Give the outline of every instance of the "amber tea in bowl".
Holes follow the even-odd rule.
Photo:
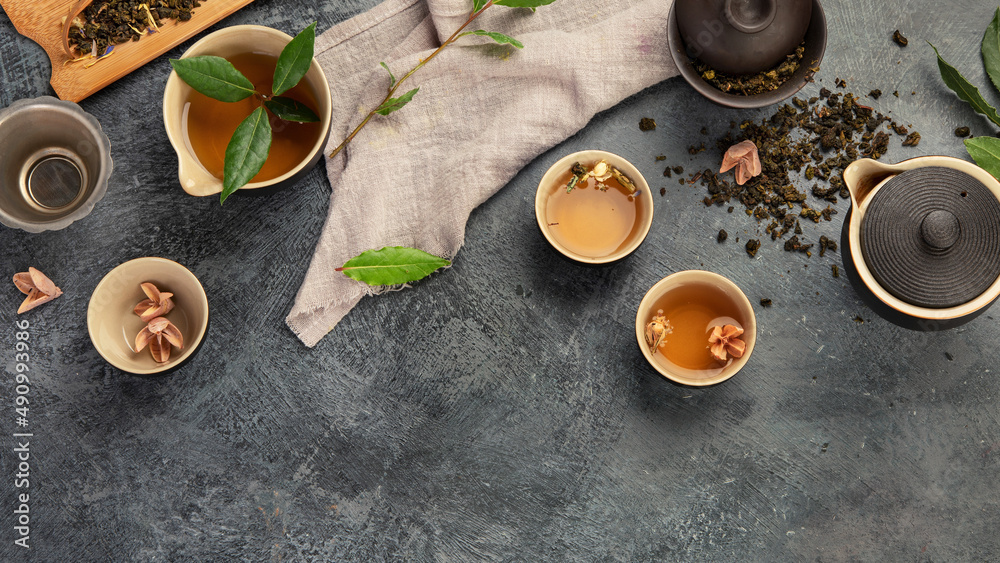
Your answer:
[[[567,155],[552,165],[539,182],[535,203],[536,218],[543,235],[560,253],[574,260],[585,263],[600,264],[616,261],[631,253],[642,243],[652,223],[653,201],[647,183],[639,171],[622,157],[604,151],[588,150]]]
[[[636,334],[639,345],[645,357],[658,372],[674,382],[692,386],[714,385],[732,377],[746,364],[755,344],[756,322],[752,307],[745,295],[735,284],[723,276],[708,271],[690,270],[676,273],[666,277],[651,288],[640,303],[636,318]]]
[[[218,194],[222,191],[225,150],[235,129],[262,102],[256,95],[239,102],[229,103],[217,101],[195,91],[173,71],[167,81],[163,102],[163,118],[168,137],[178,157],[178,175],[182,188],[191,195],[202,196]],[[320,118],[319,123],[295,123],[279,119],[268,113],[272,131],[271,147],[263,168],[239,193],[267,193],[293,184],[308,172],[321,158],[331,123],[332,110],[330,88],[323,70],[314,57],[309,69],[299,84],[284,94],[310,107]],[[208,55],[223,57],[229,61],[252,82],[258,92],[269,92],[278,55],[292,38],[281,31],[261,26],[243,25],[224,28],[205,37],[188,49],[181,58]]]

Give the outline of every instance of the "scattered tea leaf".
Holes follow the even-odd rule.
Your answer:
[[[960,99],[967,102],[975,111],[984,115],[996,124],[1000,126],[1000,116],[995,108],[988,103],[976,87],[970,82],[956,69],[942,58],[936,47],[929,43],[936,53],[940,72],[943,80],[948,87],[957,93]]]
[[[978,165],[995,177],[1000,179],[1000,139],[993,137],[982,136],[964,140],[964,143],[969,153]]]
[[[908,40],[898,29],[893,32],[893,41],[897,43],[901,47],[906,47],[908,44]]]
[[[349,277],[373,286],[384,285],[398,285],[421,279],[442,267],[450,266],[451,262],[418,249],[406,247],[396,246],[394,247],[385,247],[379,250],[368,250],[349,260],[342,267],[336,269]]]
[[[267,158],[271,142],[271,130],[264,107],[258,107],[236,129],[227,147],[225,155],[223,188],[220,198],[220,204],[224,202],[231,194],[248,183],[259,172]]]
[[[414,88],[401,96],[396,98],[391,98],[382,103],[374,112],[384,116],[400,109],[410,102],[413,97],[419,90],[419,88]]]
[[[283,49],[278,58],[273,79],[272,91],[275,96],[281,95],[298,84],[309,69],[313,59],[316,22],[313,22],[293,38]]]
[[[286,121],[309,123],[317,122],[321,119],[308,106],[288,97],[278,96],[264,102],[267,108],[277,117]]]
[[[170,64],[181,79],[195,90],[211,98],[224,102],[237,102],[253,95],[255,91],[252,83],[228,61],[222,57],[212,56],[199,56],[180,59],[170,59]]]
[[[524,46],[521,42],[504,34],[496,32],[490,32],[483,30],[476,30],[474,31],[464,32],[459,36],[473,35],[489,37],[499,44],[509,44],[519,49],[523,48]]]
[[[981,47],[983,61],[985,69],[995,88],[1000,89],[1000,8],[998,8],[993,19],[985,31]]]

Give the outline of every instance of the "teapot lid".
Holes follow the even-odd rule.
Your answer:
[[[1000,275],[1000,202],[997,195],[981,182],[964,172],[947,167],[929,166],[905,171],[889,179],[872,195],[861,225],[861,244],[863,257],[874,278],[884,289],[902,301],[923,308],[945,308],[958,306],[983,294]]]

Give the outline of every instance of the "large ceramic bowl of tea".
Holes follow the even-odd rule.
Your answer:
[[[818,0],[675,0],[668,15],[667,36],[670,53],[682,77],[698,92],[708,99],[723,106],[737,108],[756,108],[768,106],[789,98],[810,82],[824,55],[827,41],[826,17]],[[794,55],[800,46],[801,57],[796,64],[785,64],[786,56]],[[762,71],[760,66],[774,64]]]
[[[201,345],[209,326],[209,307],[205,291],[196,276],[181,264],[161,257],[143,257],[126,262],[113,269],[99,282],[90,299],[87,314],[88,331],[91,341],[101,356],[110,364],[124,371],[139,375],[161,375],[176,370],[190,359]],[[150,297],[141,285],[146,283],[153,284],[160,292],[160,298],[169,292],[173,307],[158,315],[167,320],[180,332],[183,348],[171,348],[167,361],[157,361],[148,346],[138,351],[136,338],[147,325],[136,312],[136,306],[147,301]]]
[[[560,159],[542,176],[536,192],[535,207],[536,219],[544,237],[559,252],[570,259],[587,264],[604,264],[618,261],[636,250],[646,237],[652,223],[653,211],[653,200],[648,184],[638,169],[621,156],[601,150],[586,150],[570,154]]]
[[[263,102],[256,94],[239,102],[227,103],[214,100],[195,91],[173,71],[167,81],[163,99],[163,118],[168,137],[178,157],[178,176],[183,190],[194,196],[214,195],[222,192],[224,159],[227,146],[237,126]],[[330,130],[332,111],[329,83],[319,64],[314,58],[307,73],[297,86],[283,94],[313,109],[321,121],[314,123],[299,123],[282,120],[267,112],[272,131],[272,141],[267,160],[259,173],[237,193],[261,195],[291,186],[319,162]],[[275,67],[279,54],[292,38],[280,31],[262,26],[240,25],[225,28],[208,35],[191,46],[180,58],[208,55],[221,57],[229,61],[254,84],[256,91],[270,94]]]
[[[687,270],[670,275],[656,283],[646,294],[639,305],[636,316],[636,337],[643,355],[654,369],[668,379],[679,384],[698,387],[715,385],[732,377],[745,366],[750,357],[756,343],[756,319],[751,304],[739,287],[728,278],[712,272],[697,270]]]

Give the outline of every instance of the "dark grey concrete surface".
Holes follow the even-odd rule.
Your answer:
[[[1000,372],[995,358],[1000,336],[995,310],[960,328],[938,333],[908,332],[877,317],[829,267],[841,258],[793,255],[766,239],[754,260],[732,238],[756,236],[761,227],[744,215],[701,205],[702,190],[662,178],[658,154],[690,170],[717,165],[718,152],[687,155],[686,146],[722,135],[729,123],[770,113],[721,109],[702,99],[677,77],[650,88],[597,116],[586,129],[537,159],[470,217],[466,243],[452,267],[404,291],[365,300],[314,349],[306,349],[283,324],[322,227],[331,186],[319,168],[293,189],[266,198],[194,199],[181,193],[160,115],[169,57],[181,54],[184,44],[82,102],[110,136],[116,168],[107,195],[90,216],[62,231],[34,235],[0,227],[0,273],[4,279],[32,265],[51,275],[66,295],[30,314],[30,488],[16,488],[14,356],[16,308],[22,297],[9,282],[0,295],[0,561],[543,561],[987,561],[1000,559]],[[825,1],[831,37],[822,70],[806,95],[843,77],[850,92],[884,91],[874,106],[923,134],[919,148],[901,148],[895,136],[887,162],[921,154],[966,155],[952,129],[967,124],[977,136],[996,131],[942,86],[927,39],[997,102],[979,59],[979,40],[997,5],[979,0]],[[125,260],[150,254],[178,260],[202,279],[212,308],[212,329],[198,357],[174,375],[151,379],[129,376],[104,363],[88,340],[85,316],[90,293],[104,274]],[[666,382],[644,362],[632,333],[635,310],[645,290],[669,273],[688,268],[710,269],[734,279],[754,302],[759,325],[758,346],[744,372],[710,389],[686,389]],[[634,162],[658,191],[653,229],[636,254],[613,266],[587,269],[561,259],[539,235],[532,209],[536,181],[560,155],[586,148],[611,149]],[[375,0],[259,0],[216,26],[256,22],[292,32],[317,19],[320,31],[375,4]],[[0,15],[0,105],[49,93],[47,58]],[[30,493],[30,550],[15,546],[16,494]],[[847,205],[841,202],[833,222],[811,227],[808,236],[838,236]],[[911,40],[904,50],[889,41],[897,27]],[[658,121],[654,132],[638,131],[641,116]],[[729,243],[714,242],[720,227],[730,231]]]

